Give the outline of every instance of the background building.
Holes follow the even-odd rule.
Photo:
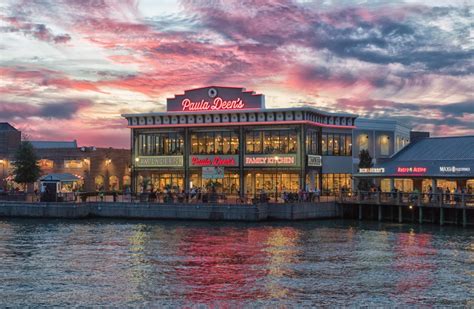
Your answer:
[[[90,191],[104,190],[108,191],[120,191],[129,186],[130,186],[130,150],[124,149],[103,148],[89,147],[77,147],[77,141],[65,142],[31,141],[39,158],[39,162],[43,175],[50,174],[70,173],[83,179],[83,191]]]
[[[356,127],[353,131],[353,141],[352,174],[358,173],[359,169],[359,154],[361,150],[367,150],[373,159],[373,164],[375,165],[388,159],[410,143],[411,133],[411,127],[408,126],[396,120],[382,119],[377,119],[357,118],[355,122]],[[353,189],[357,187],[358,180],[354,180],[353,183]],[[425,132],[419,132],[421,133],[425,134]]]
[[[75,175],[81,179],[80,184],[81,189],[87,191],[94,191],[102,189],[108,191],[115,190],[119,191],[130,186],[131,181],[130,174],[131,167],[130,162],[130,150],[122,149],[87,147],[78,147],[76,139],[73,141],[31,141],[39,160],[42,175],[67,173]],[[0,123],[0,188],[7,189],[17,186],[12,180],[13,169],[12,162],[16,150],[21,142],[21,132],[16,129],[8,123]]]
[[[428,192],[430,187],[433,190],[440,188],[445,192],[447,188],[450,192],[460,189],[468,190],[472,195],[474,188],[474,136],[461,136],[457,137],[444,137],[422,138],[407,147],[396,154],[388,160],[378,163],[372,168],[355,174],[356,178],[361,177],[370,177],[374,179],[376,184],[379,185],[384,192],[390,192],[394,189],[404,192],[410,192],[416,189],[420,192]]]
[[[6,186],[6,179],[8,175],[11,168],[11,162],[17,149],[21,142],[21,132],[8,123],[2,122],[0,125],[0,189],[5,188]]]

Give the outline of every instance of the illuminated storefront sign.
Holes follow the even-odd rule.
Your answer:
[[[202,178],[205,179],[223,179],[224,177],[224,167],[216,167],[213,166],[209,167],[202,167]]]
[[[308,166],[313,167],[317,167],[322,166],[322,156],[316,155],[309,155],[307,156],[308,160]]]
[[[425,167],[397,167],[397,173],[409,174],[418,173],[425,173],[427,172],[427,168]]]
[[[247,166],[294,166],[298,165],[297,159],[297,155],[282,155],[274,156],[276,155],[271,156],[267,155],[249,155],[244,157],[244,165]]]
[[[440,167],[439,168],[440,172],[447,173],[455,173],[470,172],[471,170],[471,168],[469,167],[465,167],[447,166],[442,166]]]
[[[135,166],[138,167],[181,167],[184,165],[183,156],[149,156],[145,157],[137,157],[135,160]]]
[[[359,168],[359,173],[385,173],[385,168]]]
[[[194,167],[197,166],[239,166],[239,159],[238,155],[193,155],[190,156],[189,165]]]
[[[230,110],[236,110],[245,109],[246,105],[241,98],[237,98],[233,100],[224,100],[219,97],[217,97],[212,100],[203,100],[194,102],[187,98],[182,100],[181,104],[183,112],[190,111],[209,111]]]
[[[64,167],[68,169],[79,169],[83,168],[83,161],[81,160],[64,160]]]
[[[189,90],[188,90],[182,95],[177,95],[173,98],[167,98],[167,112],[197,112],[220,111],[245,110],[252,109],[259,109],[264,108],[264,99],[263,95],[254,93],[250,91],[246,91],[242,88],[226,87],[207,87]]]

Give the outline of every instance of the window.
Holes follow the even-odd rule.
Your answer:
[[[351,190],[352,184],[351,174],[322,174],[322,193],[326,195],[329,194],[334,194],[339,193],[343,189],[349,191]]]
[[[306,140],[306,150],[308,154],[320,154],[318,153],[319,149],[319,145],[318,132],[313,130],[309,130],[307,131]]]
[[[327,153],[328,156],[332,156],[334,152],[334,147],[333,134],[328,134],[328,139],[327,137],[328,142],[328,146]]]
[[[351,134],[341,133],[322,133],[322,155],[331,156],[352,156],[352,138]]]
[[[246,154],[276,154],[281,153],[285,154],[290,153],[297,153],[297,130],[275,130],[271,131],[250,131],[246,133]],[[235,141],[231,145],[238,145],[237,135],[235,135]]]
[[[238,154],[239,148],[239,141],[238,134],[234,132],[228,131],[219,131],[215,132],[196,132],[191,135],[191,154],[197,155],[202,154],[202,155],[217,154],[225,155],[234,154]],[[254,147],[254,143],[248,143],[246,147]],[[252,140],[252,136],[247,136],[248,139]]]
[[[368,134],[364,133],[365,134],[360,134],[358,138],[359,140],[359,151],[364,150],[368,150],[369,146],[369,138]]]
[[[151,133],[143,134],[139,135],[138,140],[138,151],[139,155],[149,156],[162,155],[178,155],[184,153],[184,140],[182,134],[174,132],[175,133]],[[192,136],[192,147],[196,147],[195,141]]]
[[[384,135],[380,137],[380,154],[383,155],[389,155],[389,148],[390,142],[389,144],[390,137],[386,135]]]
[[[347,156],[352,156],[352,135],[348,134],[345,138],[345,151]]]
[[[54,162],[52,160],[44,159],[40,159],[42,160],[38,160],[38,165],[40,166],[41,170],[48,170],[53,169],[54,165]]]
[[[327,142],[327,134],[322,134],[322,153],[323,155],[327,155],[327,151],[328,147]]]

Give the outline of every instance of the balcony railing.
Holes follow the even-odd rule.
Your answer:
[[[379,192],[357,191],[353,193],[341,193],[338,197],[338,203],[354,204],[401,205],[423,206],[430,207],[474,207],[474,194],[460,193],[440,193],[400,192]]]

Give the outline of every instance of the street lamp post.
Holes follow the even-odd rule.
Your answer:
[[[277,156],[274,157],[275,163],[276,174],[275,191],[275,203],[278,203],[278,163],[279,157]]]

